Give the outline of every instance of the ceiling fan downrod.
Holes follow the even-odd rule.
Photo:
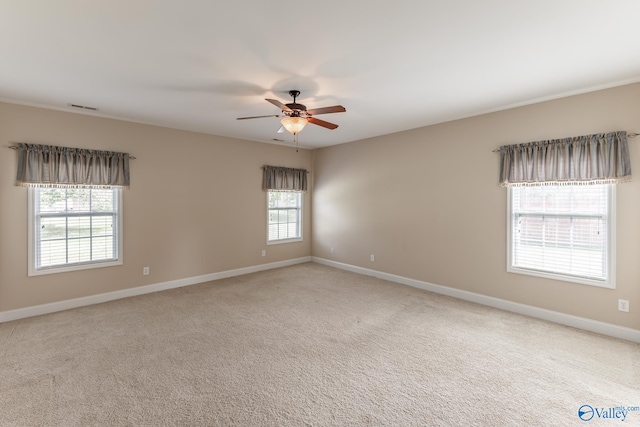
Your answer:
[[[289,93],[293,98],[293,102],[296,103],[296,97],[300,95],[300,91],[296,90],[290,90]]]
[[[301,95],[300,94],[300,91],[296,90],[290,90],[289,93],[293,98],[293,102],[292,103],[284,104],[292,111],[287,113],[289,116],[294,117],[299,117],[301,112],[305,112],[306,110],[306,106],[301,104],[296,103],[297,96]]]

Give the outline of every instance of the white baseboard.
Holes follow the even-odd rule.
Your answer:
[[[181,287],[262,271],[303,263],[311,261],[311,257],[305,257],[247,267],[208,274],[148,285],[68,300],[12,310],[0,312],[0,323],[76,308],[144,294],[146,294]]]
[[[617,338],[640,343],[640,330],[633,329],[558,312],[479,294],[471,292],[408,278],[378,271],[342,263],[317,257],[312,257],[313,262],[402,284],[444,295],[532,317]]]
[[[447,287],[374,270],[355,266],[321,258],[311,256],[213,273],[111,292],[46,304],[0,312],[0,323],[106,302],[114,300],[197,284],[267,270],[303,263],[310,261],[344,270],[375,277],[397,283],[472,302],[564,325],[634,342],[640,343],[640,330],[633,329],[531,306],[458,289]]]

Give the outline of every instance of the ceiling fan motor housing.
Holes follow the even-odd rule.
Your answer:
[[[293,103],[284,104],[290,109],[296,111],[294,110],[306,111],[306,106],[302,104],[296,103],[295,102]]]

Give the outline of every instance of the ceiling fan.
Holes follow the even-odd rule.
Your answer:
[[[270,117],[275,117],[282,118],[281,122],[284,129],[295,135],[299,132],[309,123],[323,127],[331,130],[336,129],[338,125],[322,120],[315,118],[314,115],[344,112],[346,111],[345,107],[339,105],[327,107],[311,109],[308,110],[305,105],[300,104],[296,102],[296,98],[300,95],[300,91],[296,90],[290,90],[289,93],[293,98],[293,102],[286,104],[274,99],[267,99],[265,100],[281,109],[281,114],[275,115],[269,115],[237,118],[237,120],[241,120]]]

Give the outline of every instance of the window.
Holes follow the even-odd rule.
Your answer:
[[[290,242],[302,240],[302,193],[293,191],[267,191],[268,205],[268,229],[267,244]]]
[[[37,275],[116,265],[122,264],[122,236],[121,189],[47,188],[29,188],[29,275]]]
[[[521,186],[509,187],[508,272],[521,273],[611,288],[615,288],[614,268],[615,190],[614,185],[547,185],[543,186]]]

